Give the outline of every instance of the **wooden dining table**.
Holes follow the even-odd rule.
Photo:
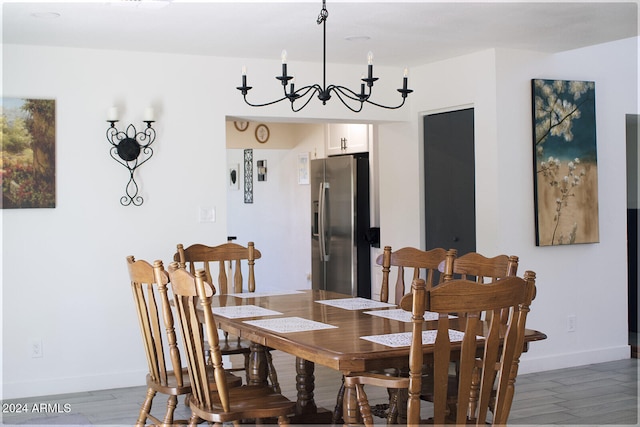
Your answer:
[[[330,422],[341,415],[316,407],[313,394],[315,363],[346,373],[408,367],[409,347],[393,342],[383,344],[375,341],[401,337],[411,333],[410,313],[404,312],[394,305],[323,290],[305,290],[299,291],[254,293],[220,295],[212,297],[212,307],[219,329],[254,342],[250,359],[249,384],[267,384],[267,375],[262,346],[282,351],[296,357],[296,388],[298,392],[296,412],[297,421]],[[546,339],[546,334],[528,328],[525,337],[525,347],[529,342]],[[436,329],[436,321],[425,321],[425,329]],[[432,346],[424,345],[425,358],[434,352]],[[340,385],[336,383],[336,392]]]

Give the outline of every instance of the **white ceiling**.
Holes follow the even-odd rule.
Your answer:
[[[287,49],[289,62],[322,60],[322,27],[315,22],[322,6],[322,0],[283,1],[279,2],[152,0],[86,1],[82,2],[58,2],[2,1],[3,43],[179,53],[244,58],[279,58],[282,49]],[[417,1],[397,2],[328,0],[327,61],[339,63],[365,63],[368,50],[374,52],[376,65],[414,66],[495,47],[521,49],[552,53],[630,37],[638,35],[638,2],[512,2],[439,2]],[[368,36],[369,40],[346,41],[348,36]]]

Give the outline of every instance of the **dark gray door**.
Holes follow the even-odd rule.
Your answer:
[[[447,249],[456,248],[459,255],[476,250],[475,191],[474,124],[474,109],[454,111],[424,116],[424,149],[426,249],[441,247]]]

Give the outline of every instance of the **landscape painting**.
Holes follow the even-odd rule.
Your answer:
[[[533,79],[532,84],[533,116],[534,181],[536,228],[536,245],[541,246],[594,243],[599,241],[598,192],[595,99],[595,83],[586,81],[547,80]]]
[[[55,174],[56,131],[55,126],[55,100],[44,99],[2,98],[0,117],[2,128],[2,138],[0,142],[0,177],[2,188],[2,209],[25,208],[54,208],[56,199]]]

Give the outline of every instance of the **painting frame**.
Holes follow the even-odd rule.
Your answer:
[[[235,191],[239,190],[240,186],[240,167],[238,163],[228,164],[228,189]]]
[[[0,179],[2,187],[1,209],[42,208],[56,208],[56,99],[34,98],[2,97],[2,105],[0,117],[3,135],[0,144]]]
[[[310,156],[308,152],[298,154],[298,160],[297,164],[298,168],[298,185],[308,185],[310,182],[310,164],[309,162]]]
[[[556,246],[599,242],[598,183],[595,96],[595,81],[531,79],[532,107],[535,225],[536,246]]]

